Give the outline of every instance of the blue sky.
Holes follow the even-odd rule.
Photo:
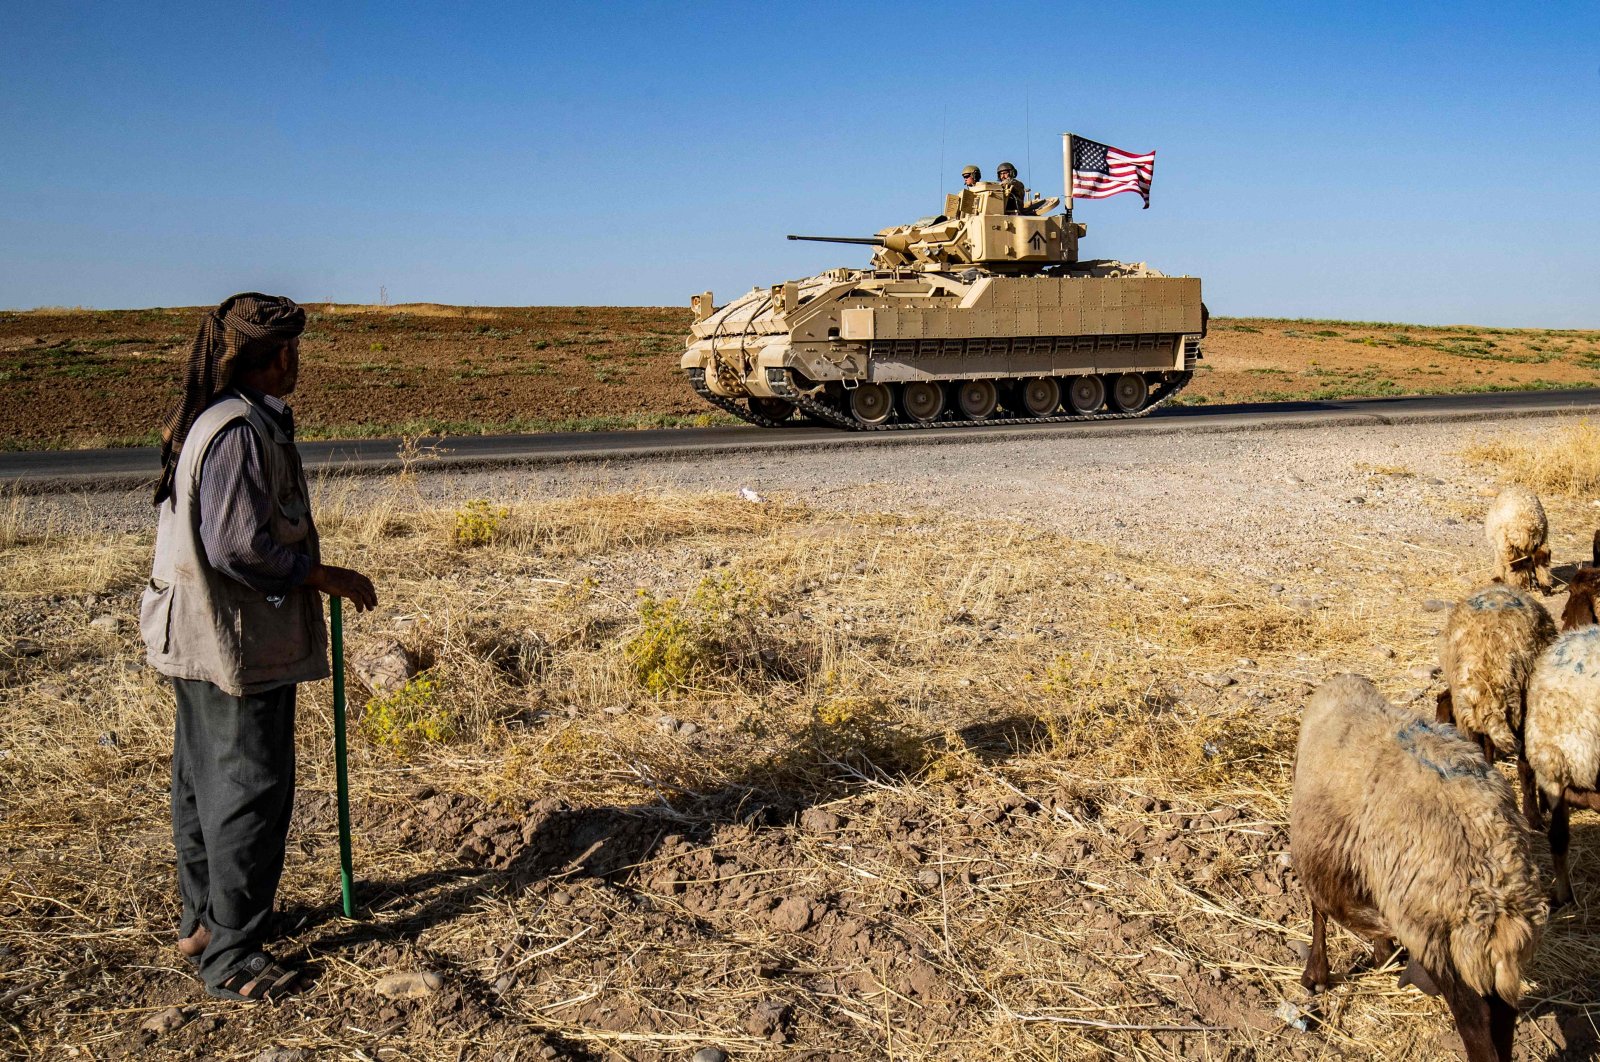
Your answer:
[[[784,233],[862,234],[936,212],[963,163],[1017,162],[1030,187],[1058,192],[1062,130],[1157,155],[1152,209],[1130,196],[1079,204],[1087,256],[1142,260],[1169,272],[1201,275],[1214,313],[1600,328],[1600,4],[1420,5],[927,3],[923,4],[63,4],[6,4],[0,23],[0,307],[200,305],[249,288],[338,301],[429,301],[484,304],[685,304],[690,292],[712,288],[720,301],[753,287],[865,260],[864,249],[784,242]]]

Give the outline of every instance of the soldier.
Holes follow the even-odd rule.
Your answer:
[[[997,179],[1005,196],[1005,213],[1010,214],[1021,214],[1023,210],[1027,192],[1018,178],[1016,168],[1010,162],[1001,162],[997,169]]]
[[[963,183],[965,187],[969,188],[982,181],[981,172],[977,166],[973,165],[967,165],[961,172]]]

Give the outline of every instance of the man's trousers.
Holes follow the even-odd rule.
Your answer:
[[[207,985],[215,988],[239,970],[247,957],[261,949],[284,863],[286,838],[292,811],[295,777],[294,734],[296,685],[290,684],[259,694],[235,698],[210,682],[173,678],[177,707],[172,772],[171,807],[182,915],[180,938],[189,936],[203,923],[213,936],[201,959],[201,975]]]

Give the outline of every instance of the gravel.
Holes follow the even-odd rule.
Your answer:
[[[1394,551],[1480,558],[1487,578],[1488,560],[1477,515],[1492,492],[1491,471],[1467,465],[1457,454],[1476,435],[1547,433],[1571,423],[1578,417],[1510,418],[1459,423],[1396,423],[1322,428],[1256,429],[1228,433],[1084,436],[782,453],[775,451],[451,473],[420,468],[419,491],[430,502],[453,505],[475,497],[505,500],[626,490],[753,491],[847,512],[937,508],[961,517],[1016,519],[1171,562],[1233,569],[1280,592],[1288,572],[1301,584],[1340,585],[1350,573],[1349,565],[1330,562],[1329,549],[1337,543],[1339,556],[1374,554],[1374,567]],[[154,527],[147,494],[140,492],[40,496],[26,499],[32,517],[67,526],[138,533]],[[386,480],[356,480],[358,490],[387,491]]]

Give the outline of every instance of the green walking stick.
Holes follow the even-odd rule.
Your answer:
[[[355,918],[355,911],[347,766],[345,685],[341,599],[337,596],[330,596],[333,679],[333,707],[342,904],[345,917]]]

